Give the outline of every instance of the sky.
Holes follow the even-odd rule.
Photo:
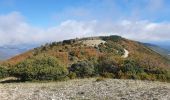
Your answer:
[[[43,43],[55,41],[60,41],[66,39],[86,37],[93,36],[118,35],[126,38],[144,42],[153,41],[170,41],[170,0],[0,0],[0,45],[19,44],[30,44]]]

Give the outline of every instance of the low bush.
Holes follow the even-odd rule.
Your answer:
[[[59,80],[65,78],[68,72],[67,68],[63,65],[60,62],[57,58],[49,56],[36,56],[36,57],[28,59],[27,59],[24,61],[18,64],[13,68],[11,70],[11,74],[14,76],[19,77],[23,80],[25,81],[40,80]]]
[[[4,67],[0,66],[0,79],[8,76],[9,74],[8,75],[8,70]]]
[[[98,63],[99,61],[98,66],[98,71],[100,74],[107,73],[105,72],[110,73],[116,74],[119,70],[119,68],[115,60],[114,62],[114,59],[109,57],[108,57],[103,57],[99,58],[99,59]]]
[[[96,82],[104,81],[106,79],[103,77],[98,77],[96,80]]]
[[[105,78],[115,78],[115,75],[113,73],[105,72],[106,73],[102,73],[101,76]]]
[[[122,66],[121,69],[124,73],[130,72],[134,74],[140,73],[144,72],[144,70],[136,61],[132,60],[125,60],[123,64],[123,68]]]
[[[71,79],[73,79],[77,78],[77,77],[76,73],[72,72],[71,71],[68,75],[68,77]]]
[[[95,73],[95,69],[94,65],[90,62],[85,60],[86,61],[80,61],[76,63],[71,65],[70,70],[72,72],[76,73],[76,76],[79,77],[90,77],[94,75]]]
[[[98,50],[99,48],[100,52],[111,53],[115,55],[119,55],[119,56],[124,54],[124,48],[120,45],[112,41],[106,41],[108,42],[104,44],[100,44],[98,47]]]

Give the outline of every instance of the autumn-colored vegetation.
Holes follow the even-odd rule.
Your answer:
[[[62,42],[54,42],[49,44],[45,44],[45,45],[25,53],[12,58],[1,64],[8,67],[0,67],[0,78],[8,76],[14,76],[19,78],[23,80],[30,80],[28,81],[37,80],[55,80],[68,79],[68,78],[72,79],[76,78],[93,77],[97,76],[110,78],[127,79],[155,80],[164,81],[170,81],[170,61],[164,57],[153,51],[141,43],[125,39],[118,36],[108,36],[104,37],[89,38],[66,40]],[[106,43],[102,43],[99,45],[94,47],[83,44],[81,41],[90,39],[100,39],[106,41]],[[129,56],[126,58],[121,58],[124,53],[124,49],[129,50]]]

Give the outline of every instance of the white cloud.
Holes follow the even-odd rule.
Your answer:
[[[30,25],[25,21],[23,16],[20,13],[16,12],[12,12],[12,13],[5,15],[0,15],[0,45],[10,44],[31,43],[36,43],[54,41],[59,41],[64,39],[68,39],[72,38],[89,36],[108,35],[114,34],[123,36],[124,37],[136,40],[144,41],[159,40],[170,40],[170,33],[169,35],[170,29],[170,23],[157,23],[146,21],[133,21],[125,20],[113,23],[109,22],[101,22],[96,20],[90,21],[84,21],[68,20],[61,23],[60,25],[52,27],[45,29],[34,27]]]
[[[6,44],[10,44],[8,43],[14,44],[27,43],[32,41],[33,42],[37,42],[39,41],[39,37],[41,37],[41,35],[42,29],[40,29],[32,27],[24,21],[24,19],[22,15],[19,14],[21,13],[16,12],[12,12],[12,13],[5,15],[1,15],[0,18],[0,43],[1,45]]]

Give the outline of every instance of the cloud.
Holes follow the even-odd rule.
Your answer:
[[[42,41],[40,40],[39,40],[43,32],[43,30],[41,29],[36,28],[32,27],[27,23],[25,22],[24,18],[20,13],[16,12],[12,12],[12,13],[5,15],[0,15],[0,43],[1,45],[6,44],[14,44],[27,43],[32,41],[32,42],[36,41],[34,42]]]
[[[62,22],[58,25],[57,26],[49,27],[45,29],[32,26],[25,21],[24,16],[23,16],[18,12],[13,12],[6,15],[0,15],[0,45],[15,44],[32,43],[30,44],[37,43],[42,43],[54,41],[60,41],[65,39],[69,39],[79,37],[95,36],[104,35],[114,35],[114,34],[122,36],[127,38],[136,40],[141,41],[151,41],[158,40],[156,41],[165,40],[170,40],[170,33],[169,35],[170,29],[170,23],[163,23],[165,22],[159,23],[152,22],[145,20],[141,20],[137,21],[127,20],[118,21],[114,23],[112,22],[103,22],[96,20],[89,21],[85,21],[67,20]]]
[[[144,20],[146,21],[123,21],[122,25],[121,23],[121,27],[122,31],[121,29],[120,32],[118,28],[119,33],[125,33],[127,34],[123,34],[123,36],[128,38],[142,41],[154,41],[165,40],[169,40],[170,38],[170,33],[169,35],[170,29],[170,24],[168,23],[156,23],[148,21]]]

